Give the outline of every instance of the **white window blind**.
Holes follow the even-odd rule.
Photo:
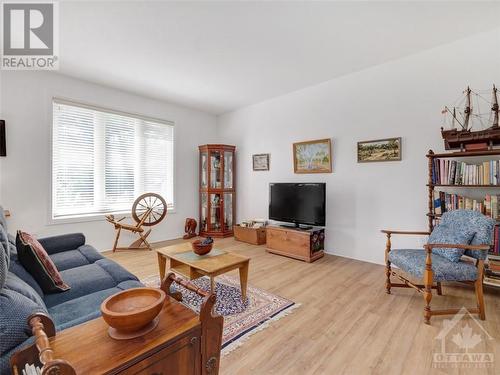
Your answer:
[[[173,123],[73,103],[56,99],[53,102],[53,147],[52,170],[52,215],[54,219],[114,212],[130,211],[135,198],[144,192],[156,192],[166,199],[169,209],[174,209],[173,190]]]

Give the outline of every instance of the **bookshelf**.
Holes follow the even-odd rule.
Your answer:
[[[477,183],[461,184],[436,183],[434,175],[433,179],[433,171],[436,159],[471,160],[480,158],[479,165],[486,159],[491,160],[498,160],[500,157],[500,149],[495,149],[491,150],[435,153],[430,149],[427,155],[428,161],[428,182],[426,186],[428,187],[428,228],[430,232],[439,221],[442,214],[435,213],[434,207],[435,189],[444,188],[449,193],[453,193],[454,188],[459,192],[465,189],[484,190],[488,192],[493,191],[497,191],[500,196],[500,178],[496,183],[484,184]],[[484,284],[500,288],[500,279],[493,279],[485,276]],[[488,254],[488,261],[500,262],[500,257],[498,254],[494,255]],[[496,219],[500,226],[500,217]],[[500,174],[500,170],[496,170],[497,174]]]

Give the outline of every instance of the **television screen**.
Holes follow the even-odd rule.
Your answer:
[[[297,226],[300,224],[305,224],[321,226],[325,226],[326,188],[326,183],[270,183],[270,189],[269,212],[269,219],[274,220],[293,223]]]

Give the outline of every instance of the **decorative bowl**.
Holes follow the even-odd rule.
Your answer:
[[[213,246],[213,242],[208,244],[202,244],[202,242],[201,240],[197,240],[193,242],[192,243],[192,247],[194,252],[198,255],[203,255],[207,254],[211,251]]]
[[[126,339],[141,336],[155,328],[158,323],[158,315],[162,309],[167,294],[161,289],[145,287],[131,289],[112,295],[102,302],[101,307],[102,317],[110,327],[108,331],[111,337],[117,339]]]

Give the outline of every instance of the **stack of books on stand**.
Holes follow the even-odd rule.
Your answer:
[[[485,274],[484,283],[489,285],[500,286],[500,229],[499,225],[495,225],[493,246],[488,255],[488,261],[486,270]]]
[[[499,220],[500,212],[499,205],[500,199],[500,195],[486,195],[483,200],[474,199],[454,194],[438,191],[434,191],[433,208],[434,214],[439,215],[443,214],[445,212],[460,209],[468,209],[478,211],[496,220]]]
[[[500,160],[494,160],[486,161],[480,164],[467,164],[464,162],[454,160],[442,159],[434,159],[432,169],[432,183],[435,185],[500,185]]]

